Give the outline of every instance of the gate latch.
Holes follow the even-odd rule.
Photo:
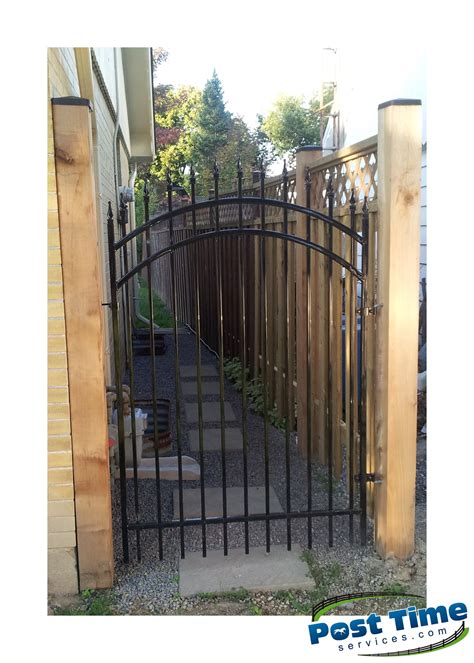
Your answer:
[[[376,473],[366,473],[365,478],[366,482],[371,483],[377,484],[381,484],[382,482],[381,478],[376,477]],[[361,480],[361,475],[357,473],[354,477],[354,478],[356,482],[360,482]]]
[[[375,315],[379,309],[383,307],[383,304],[375,304],[375,305],[371,307],[367,306],[363,308],[358,308],[356,313],[362,315],[366,316],[371,315]]]

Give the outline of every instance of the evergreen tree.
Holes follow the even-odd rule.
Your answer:
[[[194,144],[195,164],[199,173],[200,192],[206,194],[208,188],[212,188],[213,174],[212,175],[214,161],[217,157],[219,149],[226,145],[231,124],[231,114],[226,110],[221,83],[215,70],[212,76],[206,83],[202,95],[201,107],[197,117],[197,129]]]

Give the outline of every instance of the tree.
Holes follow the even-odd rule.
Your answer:
[[[257,114],[257,126],[253,133],[252,137],[257,147],[256,162],[258,164],[262,162],[265,168],[272,164],[277,159],[276,149],[274,145],[271,141],[263,126],[264,118],[262,114]]]
[[[214,69],[212,76],[206,83],[202,95],[202,103],[197,118],[197,128],[194,143],[194,161],[201,176],[200,187],[204,192],[212,180],[212,174],[213,164],[218,155],[218,150],[226,145],[231,124],[231,114],[226,110],[221,83]]]
[[[296,149],[300,146],[318,144],[320,143],[320,129],[321,115],[317,112],[320,107],[320,101],[317,95],[312,98],[306,104],[303,97],[298,97],[282,95],[276,101],[272,109],[262,123],[262,128],[274,145],[277,156],[286,156],[293,163]],[[325,104],[329,99],[330,91],[324,94]]]
[[[226,143],[217,150],[216,157],[219,168],[219,187],[221,192],[236,189],[237,173],[237,162],[240,157],[243,173],[244,186],[252,182],[252,171],[257,161],[258,153],[258,146],[256,141],[245,122],[240,116],[231,117],[230,127],[226,139]],[[213,181],[210,181],[211,187],[213,189]]]
[[[169,85],[159,85],[155,89],[156,157],[150,170],[155,177],[161,180],[165,180],[168,168],[174,183],[187,185],[187,168],[191,162],[195,153],[194,142],[197,129],[197,119],[201,106],[201,93],[198,89],[187,86],[182,86],[176,89]]]
[[[167,60],[169,54],[164,47],[157,47],[152,49],[152,54],[153,72],[156,73],[157,67],[161,64]]]

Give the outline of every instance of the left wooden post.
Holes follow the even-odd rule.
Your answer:
[[[70,404],[79,576],[80,589],[110,587],[113,582],[113,555],[110,478],[105,391],[105,369],[103,339],[103,319],[93,163],[92,158],[93,151],[89,100],[74,97],[52,99],[53,125],[64,292],[67,353],[68,361]]]

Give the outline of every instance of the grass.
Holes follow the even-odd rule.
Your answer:
[[[113,596],[109,590],[102,591],[85,589],[80,596],[80,602],[76,605],[64,607],[58,607],[54,609],[54,615],[59,616],[109,616],[117,614],[113,608]]]
[[[153,292],[153,307],[154,321],[157,326],[166,328],[173,327],[174,323],[174,319],[171,313],[160,298]],[[139,304],[139,310],[141,315],[149,319],[150,318],[149,295],[147,284],[141,277],[138,278],[139,288],[138,292]],[[135,322],[137,328],[147,328],[147,324],[138,319]]]

